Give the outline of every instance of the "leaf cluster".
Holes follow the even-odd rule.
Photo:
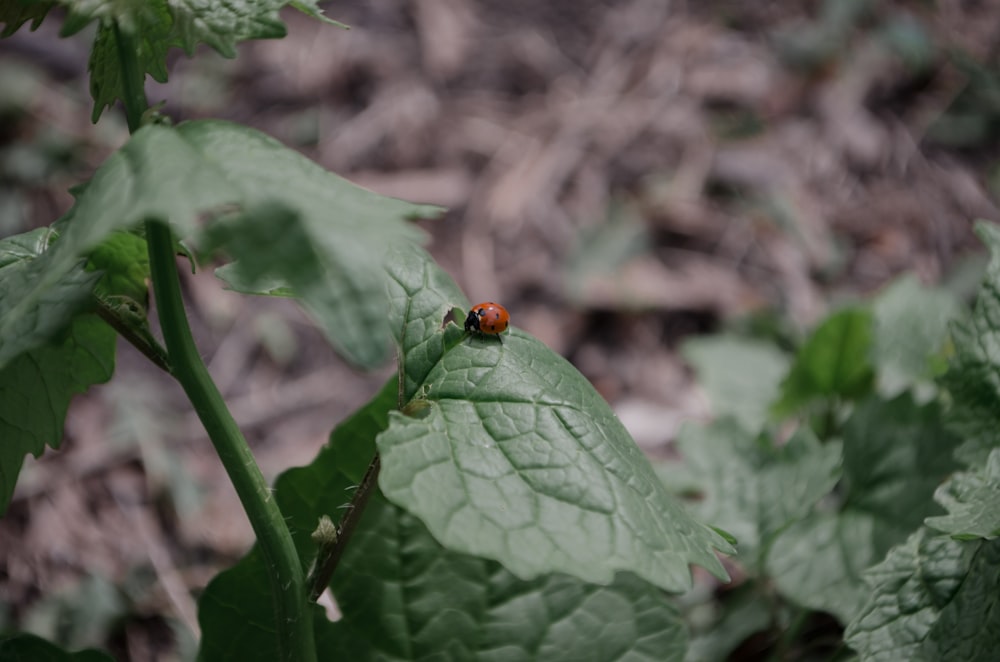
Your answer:
[[[691,643],[694,659],[719,659],[753,638],[780,654],[842,656],[844,643],[865,660],[987,659],[1000,643],[992,592],[982,587],[995,586],[998,482],[996,352],[992,350],[1000,309],[1000,231],[983,223],[977,229],[993,255],[975,310],[966,316],[959,301],[946,290],[921,287],[911,276],[898,280],[869,303],[845,307],[828,315],[789,356],[769,341],[727,335],[691,340],[684,350],[704,386],[717,418],[710,424],[687,426],[678,440],[687,474],[681,482],[674,467],[662,472],[677,490],[697,491],[696,514],[732,532],[740,541],[739,559],[746,577],[740,587],[709,603],[714,615],[700,624]],[[832,616],[840,627],[813,628],[820,614]]]

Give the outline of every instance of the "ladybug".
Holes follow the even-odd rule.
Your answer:
[[[502,338],[498,335],[508,328],[510,319],[508,311],[502,305],[492,302],[485,302],[476,305],[471,309],[465,321],[464,326],[466,332],[484,335],[496,335],[502,345]]]

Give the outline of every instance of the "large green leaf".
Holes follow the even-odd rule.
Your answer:
[[[409,407],[421,406],[421,418],[391,414],[389,428],[377,438],[383,465],[379,484],[389,500],[419,517],[445,548],[494,559],[524,579],[555,571],[571,573],[587,581],[609,583],[617,570],[630,571],[667,590],[683,590],[690,585],[689,563],[699,564],[721,577],[727,576],[712,549],[730,550],[728,544],[711,529],[692,520],[668,492],[608,405],[571,365],[534,338],[516,329],[502,339],[469,337],[453,323],[441,328],[444,313],[465,302],[447,277],[416,247],[393,256],[388,317],[401,346]]]
[[[933,360],[939,353],[947,337],[949,321],[958,317],[961,307],[955,296],[946,290],[922,287],[916,277],[908,276],[898,280],[878,295],[872,306],[874,321],[872,359],[877,371],[877,390],[883,397],[891,398],[914,386],[928,383],[934,372]]]
[[[918,406],[908,394],[888,402],[871,398],[860,404],[843,428],[843,464],[844,504],[840,511],[819,513],[788,528],[775,539],[767,560],[767,570],[783,594],[803,606],[830,612],[846,623],[854,616],[867,594],[860,575],[863,570],[883,558],[884,554],[922,524],[924,518],[940,510],[932,498],[935,487],[957,466],[951,458],[958,441],[944,429],[939,408],[935,403]]]
[[[757,430],[766,422],[770,405],[778,396],[780,383],[787,373],[790,362],[789,358],[772,343],[726,335],[699,337],[683,342],[682,353],[685,359],[693,365],[697,374],[699,384],[707,393],[713,413],[716,417],[731,415],[741,422],[748,430]]]
[[[840,476],[841,446],[833,443],[822,444],[805,428],[800,429],[786,444],[779,446],[748,432],[733,419],[721,419],[707,426],[685,425],[678,438],[678,447],[684,459],[685,474],[699,485],[702,498],[695,505],[696,513],[703,519],[723,528],[739,541],[739,558],[754,571],[769,542],[781,529],[810,513],[813,508],[835,485]]]
[[[442,549],[415,518],[375,497],[369,504],[334,577],[333,586],[343,618],[333,625],[315,611],[316,640],[320,659],[370,660],[381,659],[408,660],[440,659],[507,660],[682,660],[686,638],[675,610],[657,588],[629,576],[620,574],[610,587],[591,586],[563,574],[522,582],[494,563]],[[330,443],[310,465],[285,472],[276,483],[276,498],[289,523],[301,557],[307,560],[315,554],[315,545],[307,535],[322,514],[337,519],[373,453],[375,435],[387,425],[387,414],[396,404],[397,388],[393,379],[374,400],[345,421],[332,433]],[[256,550],[211,582],[199,602],[199,619],[203,632],[201,659],[271,660],[275,657],[276,641],[263,561]]]
[[[338,659],[432,660],[441,659],[511,662],[535,660],[578,662],[613,660],[683,660],[687,636],[674,608],[662,592],[630,575],[620,573],[608,587],[586,584],[566,575],[551,575],[522,582],[495,563],[442,549],[417,519],[379,499],[372,502],[331,586],[344,615],[336,627]]]
[[[957,541],[945,536],[932,537],[927,529],[920,529],[904,543],[894,548],[882,563],[868,571],[865,577],[870,596],[845,632],[846,642],[859,653],[862,659],[871,662],[936,662],[942,660],[992,660],[1000,648],[1000,596],[995,588],[1000,584],[1000,541]]]
[[[153,125],[140,129],[127,144],[104,163],[81,194],[59,241],[26,273],[11,282],[10,291],[19,310],[37,310],[55,300],[60,303],[57,327],[67,322],[72,310],[67,304],[87,294],[92,283],[77,281],[95,276],[79,271],[80,260],[114,233],[150,218],[170,222],[180,236],[193,236],[199,228],[198,220],[207,218],[225,227],[224,237],[259,237],[270,221],[285,219],[280,226],[300,250],[282,253],[282,260],[273,259],[271,244],[259,245],[248,240],[231,242],[239,258],[274,277],[298,282],[315,274],[317,261],[322,271],[302,294],[304,305],[316,315],[336,349],[356,363],[369,367],[387,357],[389,337],[385,314],[385,272],[382,258],[391,243],[417,239],[421,234],[404,219],[438,212],[437,208],[413,205],[384,197],[356,187],[256,131],[226,122],[201,121],[182,124],[175,128]],[[20,344],[29,343],[39,334],[6,331],[26,315],[0,317],[0,362],[24,349],[21,345],[8,352],[7,337],[12,334]],[[0,282],[0,312],[6,312],[6,278]],[[315,256],[312,263],[301,258],[307,254]]]
[[[826,319],[810,336],[797,354],[790,372],[781,387],[781,398],[775,406],[775,411],[780,414],[789,413],[817,399],[824,398],[860,398],[869,392],[873,381],[874,374],[869,357],[872,345],[872,317],[869,311],[859,308],[848,308],[835,313]]]
[[[935,499],[950,513],[946,516],[930,517],[925,520],[928,526],[948,533],[957,538],[964,539],[984,538],[990,540],[1000,537],[1000,448],[990,453],[986,465],[971,471],[955,474],[935,492]]]
[[[982,222],[976,225],[976,232],[989,249],[991,256],[972,316],[968,320],[953,323],[951,328],[955,352],[949,371],[941,380],[950,393],[953,405],[949,415],[949,423],[965,438],[958,454],[961,459],[972,466],[984,465],[991,451],[1000,447],[1000,381],[997,377],[1000,372],[1000,229],[995,225]]]
[[[109,654],[91,649],[84,650],[77,652],[68,652],[41,638],[30,634],[22,633],[0,634],[0,662],[112,662],[113,658]]]

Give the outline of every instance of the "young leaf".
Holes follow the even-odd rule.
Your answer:
[[[617,570],[628,570],[665,589],[681,591],[690,585],[689,563],[699,564],[721,577],[727,576],[711,548],[731,549],[717,533],[691,519],[656,477],[646,459],[606,403],[577,370],[538,341],[517,329],[500,337],[469,338],[453,323],[441,330],[442,313],[455,305],[456,291],[444,274],[430,275],[437,267],[416,251],[395,256],[390,291],[389,325],[402,340],[401,355],[407,376],[406,397],[414,396],[424,405],[422,418],[390,414],[390,426],[376,440],[382,457],[381,488],[389,500],[418,516],[444,546],[454,551],[495,559],[524,580],[554,571],[568,572],[588,581],[609,583]]]
[[[965,439],[957,454],[961,460],[973,466],[985,464],[991,451],[1000,446],[1000,429],[997,425],[997,413],[1000,409],[1000,382],[996,379],[1000,369],[1000,271],[1000,227],[980,221],[976,226],[976,232],[990,251],[991,256],[972,316],[967,320],[953,323],[951,328],[955,351],[949,370],[941,380],[950,393],[953,405],[949,415],[949,423]]]
[[[845,632],[845,641],[860,654],[862,659],[876,662],[992,659],[1000,647],[1000,633],[995,616],[1000,609],[996,587],[1000,582],[1000,541],[957,541],[944,536],[933,537],[923,527],[902,544],[891,550],[884,561],[867,572],[865,578],[871,595]]]
[[[695,506],[697,516],[730,532],[739,540],[739,559],[752,568],[761,561],[760,555],[777,532],[796,520],[806,516],[835,485],[840,476],[841,446],[835,443],[821,444],[807,428],[800,428],[787,443],[779,447],[763,442],[731,418],[718,420],[708,426],[685,425],[678,438],[678,446],[683,458],[686,473],[701,486],[703,497]]]
[[[939,353],[948,333],[948,323],[959,315],[961,308],[955,296],[946,290],[922,287],[915,277],[909,276],[898,280],[878,295],[872,306],[874,321],[872,358],[877,374],[877,390],[882,397],[891,398],[933,376],[930,358]]]
[[[147,249],[144,239],[130,232],[120,231],[113,233],[89,255],[88,270],[98,271],[102,278],[97,282],[94,292],[98,297],[106,300],[111,297],[126,297],[140,305],[144,311],[147,307],[149,268]]]
[[[985,466],[972,471],[955,474],[935,492],[935,499],[950,513],[946,516],[930,517],[925,520],[927,526],[946,532],[959,539],[969,539],[980,538],[992,540],[1000,536],[1000,448],[991,452]]]
[[[74,653],[63,650],[54,644],[34,635],[25,633],[0,634],[0,662],[18,662],[22,661],[41,662],[113,662],[113,658],[106,653],[91,649],[82,650]]]
[[[771,343],[725,335],[700,337],[685,341],[681,350],[683,356],[695,369],[699,383],[707,394],[714,414],[717,418],[729,415],[733,416],[749,430],[758,430],[767,420],[769,407],[778,395],[780,383],[787,373],[790,362],[789,358]]]
[[[780,401],[775,405],[775,412],[781,414],[791,413],[818,398],[840,397],[854,399],[862,397],[870,390],[874,375],[869,358],[872,342],[872,322],[871,313],[863,309],[845,309],[830,316],[816,329],[799,351],[788,376],[782,384]]]

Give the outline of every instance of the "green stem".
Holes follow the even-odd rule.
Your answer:
[[[380,467],[380,458],[376,452],[369,466],[334,533],[320,542],[316,562],[308,580],[310,601],[316,601],[326,588],[363,513],[372,492],[375,488]]]
[[[126,340],[147,357],[150,361],[169,374],[172,370],[167,353],[145,327],[138,328],[108,301],[95,297],[95,303],[97,315],[116,331]]]
[[[240,499],[255,534],[267,568],[272,596],[280,659],[289,662],[314,662],[316,658],[311,611],[308,607],[304,574],[287,525],[248,446],[202,360],[193,339],[184,308],[170,227],[162,221],[146,220],[146,237],[153,288],[162,333],[173,375],[181,385],[195,409]],[[129,130],[134,133],[140,128],[147,103],[143,88],[144,73],[138,65],[136,46],[130,35],[114,24],[113,30],[123,77],[124,101]]]
[[[138,50],[131,36],[122,31],[116,22],[112,27],[123,77],[124,99],[123,98],[129,132],[134,133],[141,127],[143,114],[149,106],[144,91],[144,73],[139,66],[137,54]]]
[[[192,403],[215,448],[248,516],[267,566],[273,596],[277,629],[282,660],[303,661],[316,660],[312,624],[308,610],[304,574],[288,528],[268,486],[248,446],[201,359],[190,330],[184,310],[170,229],[166,224],[148,220],[146,226],[151,272],[160,324],[174,374]]]

